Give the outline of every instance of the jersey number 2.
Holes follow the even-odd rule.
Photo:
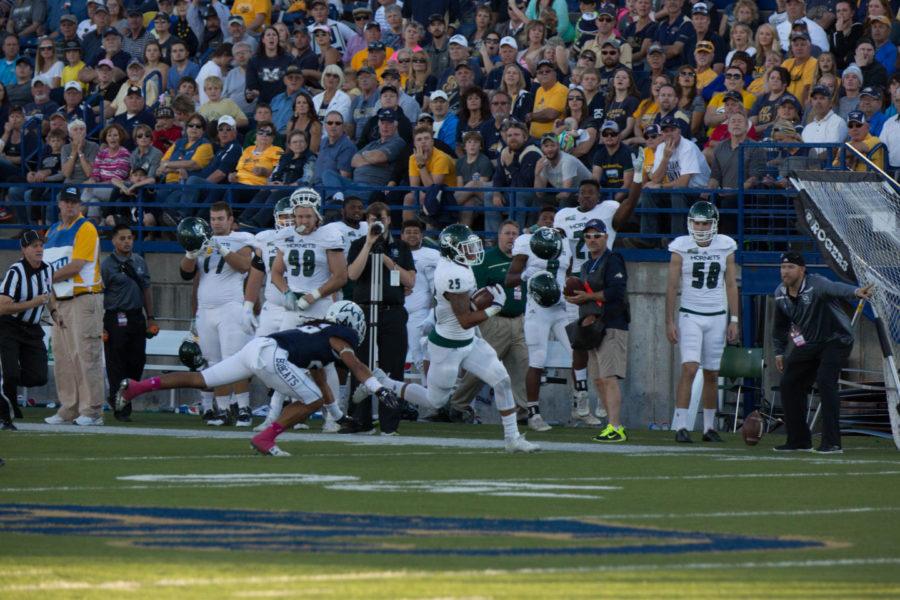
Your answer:
[[[693,266],[692,274],[693,278],[691,285],[697,289],[701,289],[705,286],[709,289],[717,288],[719,275],[721,270],[721,265],[717,262],[713,262],[709,263],[709,269],[705,273],[705,264],[701,262],[696,262]]]

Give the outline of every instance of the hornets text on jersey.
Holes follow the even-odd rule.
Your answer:
[[[721,314],[727,310],[727,300],[725,286],[726,258],[736,250],[736,243],[732,238],[718,233],[707,246],[701,246],[689,235],[680,236],[671,243],[668,249],[682,257],[681,309],[700,314]]]

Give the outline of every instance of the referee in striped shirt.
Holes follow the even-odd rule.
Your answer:
[[[36,231],[26,230],[19,237],[23,258],[12,265],[6,273],[0,286],[0,368],[0,430],[14,430],[13,417],[22,417],[17,404],[17,386],[36,387],[46,385],[48,377],[48,355],[43,341],[44,333],[40,324],[45,307],[49,306],[51,318],[55,318],[56,310],[52,298],[52,269],[43,259],[44,241]]]

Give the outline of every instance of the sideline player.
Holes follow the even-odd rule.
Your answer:
[[[600,186],[596,181],[589,179],[580,182],[577,196],[578,206],[558,210],[552,226],[564,232],[572,254],[572,275],[580,276],[581,267],[589,254],[582,236],[584,225],[592,219],[599,219],[606,225],[608,236],[608,248],[613,249],[617,229],[625,224],[632,210],[613,200],[600,201]],[[572,419],[589,424],[597,424],[595,419],[590,418],[587,381],[587,352],[580,350],[573,350],[573,374],[575,394]],[[577,305],[567,304],[570,323],[578,318]],[[603,418],[607,416],[602,402],[598,398],[597,417]]]
[[[526,281],[528,288],[524,326],[524,332],[528,353],[528,369],[526,373],[526,391],[528,414],[528,426],[535,431],[547,431],[552,428],[543,419],[540,413],[539,402],[541,376],[546,366],[548,349],[551,334],[566,347],[570,348],[566,329],[569,319],[565,302],[561,294],[549,307],[539,301],[538,295],[542,292],[532,286],[536,275],[547,273],[556,280],[560,290],[564,289],[566,276],[571,264],[571,254],[558,231],[552,227],[553,212],[542,210],[538,220],[540,224],[549,222],[550,226],[541,226],[533,233],[524,233],[517,238],[512,249],[513,259],[503,284],[507,287],[515,287]]]
[[[300,400],[285,408],[279,419],[252,438],[251,446],[262,454],[276,456],[290,456],[276,445],[275,438],[286,429],[303,420],[321,407],[337,421],[347,422],[351,419],[343,415],[325,381],[324,368],[339,360],[387,405],[398,403],[396,395],[376,380],[366,366],[357,359],[354,352],[364,335],[366,327],[364,316],[359,306],[349,301],[340,301],[330,306],[322,320],[311,320],[297,328],[253,339],[234,355],[200,372],[172,373],[139,381],[123,380],[117,395],[117,406],[124,406],[139,395],[150,391],[178,388],[200,388],[225,385],[257,375],[265,385],[274,389],[276,394]]]
[[[710,202],[700,201],[692,205],[687,218],[688,235],[678,237],[669,246],[671,257],[666,295],[666,331],[670,343],[679,345],[682,365],[681,373],[676,392],[676,407],[672,427],[676,431],[675,440],[681,443],[692,443],[689,432],[692,415],[688,414],[692,384],[698,368],[703,368],[703,442],[722,442],[715,428],[715,417],[717,402],[718,369],[726,342],[735,342],[738,337],[738,296],[734,253],[737,245],[731,237],[717,233],[719,212]],[[681,290],[678,325],[674,321],[675,301],[679,286]]]
[[[281,326],[281,331],[292,329],[311,319],[322,319],[333,302],[332,295],[343,287],[348,280],[344,242],[339,229],[322,227],[321,197],[314,189],[303,187],[294,191],[290,198],[294,219],[294,230],[287,230],[278,237],[276,255],[272,268],[272,281],[284,299],[285,314]],[[329,366],[326,370],[328,384],[335,399],[340,396],[340,387],[335,366]],[[333,430],[330,417],[326,414],[326,425]]]
[[[420,385],[388,379],[379,372],[381,382],[402,398],[414,404],[436,410],[449,402],[461,367],[493,388],[496,404],[501,416],[506,450],[510,452],[533,452],[539,450],[539,446],[529,442],[517,431],[516,408],[509,376],[492,347],[480,337],[476,336],[474,329],[478,324],[499,313],[505,301],[505,291],[499,284],[486,287],[493,295],[492,305],[483,310],[472,309],[471,297],[477,291],[475,279],[470,266],[480,264],[484,256],[481,239],[465,225],[455,224],[444,228],[439,237],[441,255],[434,273],[436,303],[434,328],[429,335],[427,351],[431,362],[425,390]]]
[[[202,353],[211,366],[239,351],[250,338],[240,327],[246,273],[250,270],[253,237],[250,233],[233,231],[234,220],[231,208],[226,202],[216,202],[210,206],[210,226],[213,234],[199,250],[187,251],[180,264],[181,276],[185,282],[197,278],[197,310],[196,327]],[[215,400],[220,412],[207,424],[220,425],[225,423],[229,411],[237,413],[235,425],[242,427],[251,425],[249,379],[215,389]],[[237,407],[235,412],[229,401],[233,393]],[[204,415],[213,407],[203,405]]]
[[[407,354],[408,360],[420,374],[424,376],[425,350],[423,342],[423,330],[434,303],[434,274],[440,255],[436,249],[423,246],[424,226],[419,220],[407,220],[402,224],[401,238],[409,247],[412,253],[417,276],[414,287],[408,291],[404,304],[408,314],[407,327],[408,350]]]

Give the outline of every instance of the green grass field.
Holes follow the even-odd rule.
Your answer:
[[[39,418],[50,412],[30,409],[19,433],[0,433],[0,526],[0,598],[267,598],[274,597],[377,598],[900,598],[900,455],[889,440],[844,438],[844,456],[778,455],[770,449],[784,438],[774,434],[752,449],[730,434],[723,445],[675,446],[668,432],[631,431],[628,444],[611,447],[589,443],[590,430],[560,428],[527,437],[549,447],[537,455],[508,455],[499,448],[500,426],[404,424],[400,438],[325,436],[315,431],[286,434],[280,446],[294,455],[284,460],[253,455],[248,446],[249,431],[202,428],[197,417],[138,413],[131,425],[89,429],[44,426]]]

